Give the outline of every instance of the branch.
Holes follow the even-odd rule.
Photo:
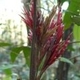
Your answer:
[[[32,44],[31,48],[32,46],[31,53],[31,58],[30,62],[31,60],[30,65],[30,80],[35,80],[36,78],[37,69],[36,65],[37,53],[37,43],[36,30],[35,32],[36,28],[36,6],[37,0],[32,0],[33,2],[33,6],[34,4],[33,8],[34,12],[33,17],[33,22],[34,20],[33,25],[33,29],[32,29],[33,31]]]
[[[78,55],[70,58],[71,60],[75,58],[80,57],[80,55]]]
[[[80,41],[72,41],[74,42],[70,42],[70,44],[76,43],[80,43]]]

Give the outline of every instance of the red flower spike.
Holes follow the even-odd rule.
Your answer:
[[[52,11],[46,19],[44,21],[43,14],[42,16],[41,11],[37,11],[36,15],[36,19],[37,23],[36,26],[37,26],[35,31],[36,31],[37,42],[38,40],[37,44],[39,48],[39,56],[38,54],[39,58],[38,56],[39,63],[37,63],[39,67],[40,63],[45,56],[44,64],[41,70],[44,71],[53,63],[54,63],[55,60],[64,53],[65,50],[69,43],[70,36],[65,40],[63,42],[62,37],[64,32],[63,28],[64,26],[62,22],[62,18],[61,7],[59,7],[58,13],[56,19],[54,17],[54,13],[55,15],[56,11],[53,7]],[[31,0],[30,6],[29,10],[24,10],[24,17],[22,17],[22,18],[25,23],[29,28],[30,30],[29,35],[29,39],[32,43],[33,31],[32,33],[33,29],[32,31],[33,27],[33,16],[34,12],[33,5],[34,7],[33,0]]]
[[[33,0],[31,0],[29,10],[24,9],[24,17],[21,16],[26,25],[32,30],[33,24],[33,17],[34,11],[33,7],[34,5]],[[41,26],[43,24],[43,20],[44,20],[43,16],[42,16],[40,11],[37,11],[37,16],[36,14],[37,18],[37,26]]]
[[[50,52],[44,55],[46,55],[45,63],[44,64],[42,70],[46,70],[46,68],[48,68],[51,64],[54,63],[55,60],[61,55],[62,55],[68,45],[70,41],[69,40],[70,39],[70,36],[68,37],[68,39],[63,42],[60,42],[61,39],[62,39],[62,36],[63,36],[63,24],[62,25],[61,12],[58,13],[58,20],[60,20],[60,22],[58,21],[55,24],[57,24],[58,28],[57,28],[56,32],[55,32],[57,35],[56,36],[55,44],[53,45],[53,50]],[[49,26],[50,27],[53,25]],[[55,27],[55,26],[52,26]],[[61,43],[63,43],[61,44]],[[54,20],[53,20],[54,21]],[[53,22],[54,23],[54,22]],[[48,51],[48,50],[47,51]]]
[[[52,54],[49,59],[46,63],[43,69],[41,70],[46,70],[51,64],[55,62],[56,58],[57,60],[59,56],[60,57],[63,53],[70,42],[70,40],[69,40],[71,35],[72,34],[70,34],[67,39],[63,42],[55,46],[55,48],[54,48],[52,53],[50,54]]]
[[[55,21],[53,20],[55,19],[53,19],[50,24],[49,27],[49,29],[51,29],[55,27],[56,25]]]

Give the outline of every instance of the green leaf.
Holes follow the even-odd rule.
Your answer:
[[[72,19],[73,22],[79,26],[80,26],[80,16],[74,16]]]
[[[75,40],[80,41],[80,26],[76,25],[74,25],[73,32],[73,36]]]
[[[11,76],[11,72],[12,74],[11,69],[5,69],[4,71],[6,75],[7,75]]]
[[[30,59],[31,47],[27,47],[29,46],[25,47],[22,47],[23,53],[24,51],[24,56],[26,60],[27,65],[30,66]]]
[[[16,48],[12,48],[10,55],[12,63],[13,62],[14,62],[16,58],[22,49],[22,47],[14,47]]]
[[[22,46],[20,47],[16,47],[12,49],[10,54],[11,58],[11,60],[13,63],[20,52],[21,51],[23,51],[25,59],[26,59],[26,63],[27,63],[29,67],[30,63],[30,58],[31,48],[27,46],[26,47]]]
[[[80,5],[79,7],[80,1],[80,0],[75,0],[71,1],[71,0],[69,2],[69,6],[65,13],[63,21],[65,26],[65,29],[69,28],[70,26],[73,22],[73,20],[74,16],[78,16],[79,14],[78,10],[79,12],[80,8]],[[74,23],[77,23],[75,21],[77,20],[74,20]]]
[[[11,44],[4,42],[0,42],[0,47],[10,46]]]
[[[13,68],[14,67],[18,65],[14,65],[10,64],[8,65],[4,65],[0,66],[0,70],[4,70]]]
[[[65,29],[68,29],[70,26],[72,22],[71,19],[71,14],[69,12],[65,12],[67,13],[65,14],[63,22],[65,26]]]
[[[6,75],[11,76],[12,70],[11,72],[11,68],[15,67],[17,65],[7,64],[9,65],[4,65],[0,66],[0,70],[5,72]]]
[[[68,0],[60,0],[61,2],[62,5],[65,1],[70,1]]]
[[[12,76],[7,76],[2,79],[4,80],[12,80],[11,77]]]
[[[71,51],[75,51],[75,50],[72,45],[70,45],[66,48]]]
[[[60,61],[68,63],[72,65],[74,64],[68,59],[63,57],[60,57]]]
[[[80,73],[77,73],[76,76],[80,78]]]

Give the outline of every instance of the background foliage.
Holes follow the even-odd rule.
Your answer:
[[[15,21],[8,19],[10,20],[5,21],[5,24],[1,23],[0,26],[2,30],[0,31],[2,31],[0,37],[0,80],[2,80],[3,77],[3,80],[17,80],[19,78],[22,80],[27,80],[29,79],[29,75],[30,59],[30,48],[31,50],[30,46],[27,46],[27,36],[25,41],[23,36],[25,36],[22,31],[22,28],[24,32],[23,26],[24,28],[25,26],[22,22],[21,20],[19,25],[17,25],[13,22]],[[65,62],[69,64],[70,64],[70,66],[68,76],[68,80],[80,80],[80,73],[79,69],[80,65],[80,43],[79,45],[80,39],[80,9],[80,2],[79,0],[61,0],[61,4],[63,5],[66,1],[70,4],[69,5],[67,9],[62,11],[64,15],[63,16],[63,21],[65,26],[65,30],[69,29],[72,24],[73,24],[73,32],[72,30],[73,35],[72,46],[69,45],[68,50],[70,50],[72,54],[70,59],[69,59],[62,57],[61,57],[51,66],[50,67],[45,73],[43,77],[43,80],[53,80],[55,76],[57,67],[58,67],[58,62],[60,61]],[[52,6],[57,4],[56,0],[41,0],[41,6],[40,4],[42,12],[44,12],[45,15],[46,13],[46,17],[50,11]],[[27,32],[24,33],[27,35]],[[18,26],[19,28],[19,29],[17,28]],[[26,44],[26,46],[23,45]]]

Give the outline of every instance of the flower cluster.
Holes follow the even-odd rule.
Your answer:
[[[57,7],[54,6],[50,14],[44,19],[43,14],[42,16],[41,11],[38,10],[36,14],[36,24],[37,22],[36,26],[36,30],[35,30],[36,32],[37,42],[38,40],[37,44],[39,47],[39,53],[38,62],[38,66],[39,66],[43,58],[45,57],[44,63],[42,67],[42,71],[43,70],[45,71],[60,55],[62,55],[62,54],[65,50],[70,41],[69,42],[70,35],[66,40],[62,40],[62,39],[64,32],[64,26],[62,22],[62,18],[61,7],[58,7],[58,13],[56,13],[56,11]],[[23,20],[30,30],[29,37],[29,38],[32,42],[32,37],[34,37],[33,34],[33,21],[34,23],[33,18],[34,11],[33,6],[34,6],[33,2],[31,2],[30,9],[28,10],[24,9],[24,17],[22,17]]]

